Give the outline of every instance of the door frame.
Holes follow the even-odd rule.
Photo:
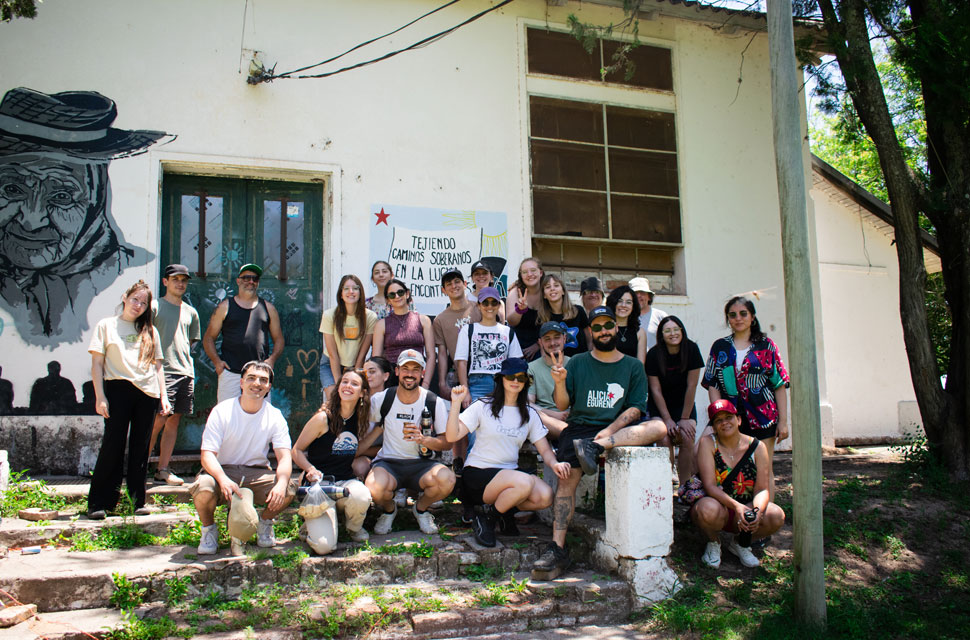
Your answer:
[[[156,257],[153,270],[153,282],[160,282],[163,267],[161,255],[161,240],[163,217],[163,182],[166,174],[183,174],[243,179],[264,179],[323,184],[321,210],[323,219],[321,244],[323,253],[322,280],[320,284],[324,303],[332,298],[337,284],[327,274],[342,273],[342,254],[332,239],[342,236],[341,185],[341,167],[335,164],[303,162],[273,159],[159,151],[150,151],[150,182],[157,187],[149,190],[148,211],[155,214],[155,225],[149,225],[149,233],[154,233],[154,238],[148,238],[147,246],[153,246]]]

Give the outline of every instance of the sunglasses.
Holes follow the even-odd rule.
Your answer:
[[[239,276],[239,280],[250,282],[257,282],[260,280],[260,276],[247,274],[248,275],[243,275]]]
[[[487,298],[479,303],[481,305],[487,307],[498,307],[500,304],[500,302],[496,300],[491,298]]]
[[[390,300],[394,299],[398,297],[404,297],[407,295],[407,291],[403,289],[399,289],[401,290],[389,291],[386,294],[386,298]]]
[[[612,330],[617,326],[615,322],[611,321],[606,322],[601,324],[594,324],[590,325],[591,331],[595,332],[599,332],[605,330]]]
[[[511,375],[504,375],[505,380],[510,382],[514,382],[527,383],[529,379],[527,374],[523,373]]]
[[[745,318],[749,316],[749,312],[746,310],[742,310],[737,312],[732,311],[727,314],[730,319],[734,319],[738,317]]]

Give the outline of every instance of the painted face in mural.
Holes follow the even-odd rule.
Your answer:
[[[92,224],[105,203],[106,173],[107,163],[70,160],[45,154],[26,154],[7,158],[0,167],[0,251],[16,268],[25,269],[47,268],[62,263],[71,257],[84,233]]]

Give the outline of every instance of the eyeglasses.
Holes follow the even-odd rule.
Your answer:
[[[500,302],[492,298],[487,298],[479,303],[479,304],[485,307],[498,307],[500,304]]]
[[[741,318],[745,318],[749,316],[749,312],[746,310],[742,310],[736,312],[732,311],[727,314],[730,319],[734,319],[739,317]]]
[[[611,321],[606,322],[601,324],[594,324],[590,325],[591,332],[599,332],[605,330],[612,330],[617,326],[615,322]]]
[[[669,328],[665,328],[662,332],[662,335],[680,334],[682,330],[678,327],[667,327]]]
[[[527,383],[529,379],[527,374],[523,373],[511,375],[503,375],[504,379],[511,382]]]
[[[248,282],[257,282],[260,280],[260,276],[248,274],[239,276],[240,280]]]
[[[392,291],[388,291],[386,294],[386,298],[390,300],[394,299],[398,297],[405,297],[407,294],[407,290],[403,289]]]
[[[353,286],[345,286],[342,288],[342,292],[356,292],[360,291],[360,288],[355,285]]]

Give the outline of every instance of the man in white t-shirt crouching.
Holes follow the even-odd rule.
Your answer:
[[[243,366],[241,374],[241,396],[218,403],[210,414],[202,436],[201,459],[203,471],[189,489],[202,525],[201,540],[197,551],[201,555],[217,553],[218,547],[218,526],[214,521],[214,512],[217,505],[230,501],[233,495],[243,497],[241,488],[252,489],[254,503],[267,505],[258,519],[257,542],[260,547],[273,547],[276,543],[272,521],[294,498],[297,484],[291,480],[291,441],[286,421],[281,412],[266,400],[272,386],[273,368],[265,362],[251,361]],[[277,460],[275,475],[270,466],[267,452],[271,443]],[[233,540],[233,554],[238,553],[243,541]]]
[[[365,481],[374,503],[382,511],[374,527],[374,533],[380,535],[389,533],[397,511],[393,493],[400,487],[422,492],[411,509],[421,531],[426,534],[435,534],[438,530],[432,515],[428,510],[431,504],[448,496],[455,484],[455,475],[449,468],[429,457],[421,457],[421,450],[441,451],[452,447],[446,440],[447,409],[441,398],[434,396],[433,436],[422,435],[420,425],[422,412],[426,407],[427,390],[420,386],[424,374],[425,360],[419,352],[410,348],[399,355],[396,369],[400,385],[378,393],[371,397],[371,420],[375,425],[359,445],[359,450],[365,450],[383,433],[383,444]],[[380,415],[386,394],[396,394],[385,416]]]

